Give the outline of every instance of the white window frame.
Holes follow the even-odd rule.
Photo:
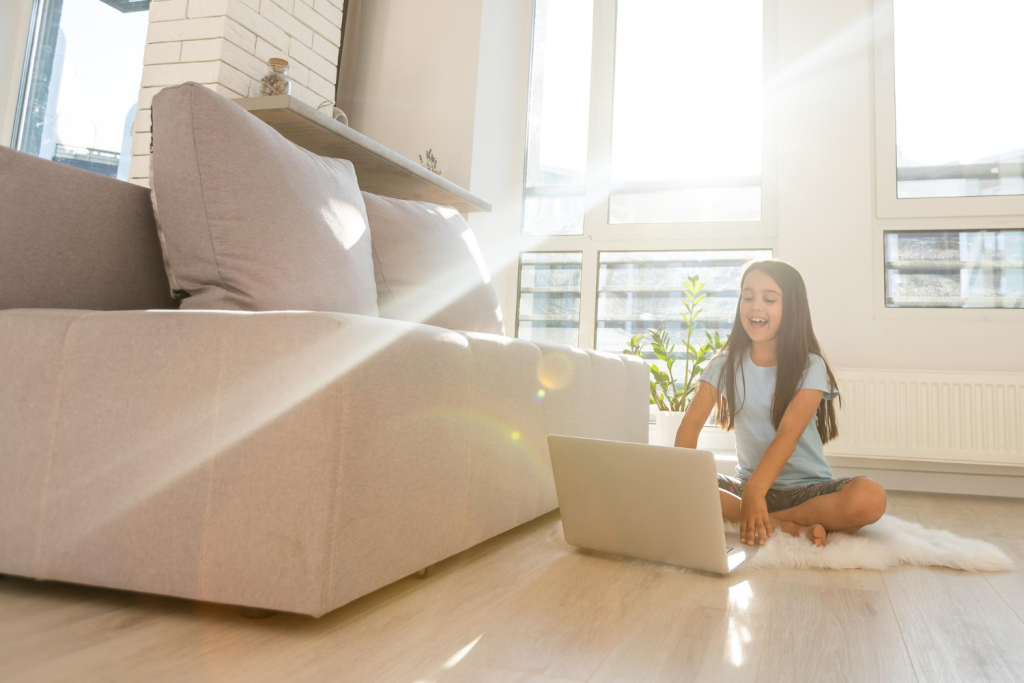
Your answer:
[[[13,145],[20,102],[20,94],[23,88],[22,82],[25,77],[25,58],[28,51],[28,38],[33,35],[34,22],[37,15],[37,4],[40,0],[6,0],[11,3],[3,12],[3,17],[11,19],[14,25],[9,28],[15,37],[12,44],[6,46],[8,61],[0,67],[0,85],[5,83],[9,86],[7,92],[0,91],[0,102],[8,102],[7,108],[0,112],[0,145],[9,147]]]
[[[877,214],[880,218],[891,218],[1012,216],[1024,217],[1024,195],[897,199],[896,170],[896,119],[894,53],[894,21],[892,0],[874,0],[874,70],[876,178]]]
[[[517,252],[573,251],[582,253],[579,334],[579,348],[594,350],[596,345],[599,251],[687,251],[692,250],[769,249],[778,254],[778,170],[777,137],[773,108],[767,100],[763,105],[762,132],[761,216],[760,221],[688,223],[614,224],[608,223],[614,74],[615,56],[616,0],[594,0],[594,11],[585,206],[591,207],[584,214],[583,234],[542,236],[518,234]],[[768,83],[776,72],[776,0],[763,0],[762,83]],[[518,272],[513,305],[506,309],[518,312]]]
[[[875,213],[872,232],[873,318],[877,320],[964,322],[1019,322],[1024,316],[1024,309],[905,308],[885,307],[885,270],[884,233],[888,231],[936,231],[1024,229],[1024,195],[1004,196],[897,199],[896,170],[896,134],[893,0],[874,0],[873,13],[874,32],[873,51],[875,170]]]
[[[1024,309],[937,308],[894,308],[885,306],[885,268],[884,233],[895,231],[907,232],[918,231],[922,232],[1015,229],[1024,229],[1024,219],[1012,217],[982,217],[965,219],[960,216],[930,219],[875,219],[872,238],[873,266],[873,318],[877,320],[914,321],[936,321],[960,324],[970,322],[1021,322],[1024,318]]]

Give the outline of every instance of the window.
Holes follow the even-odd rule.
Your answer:
[[[896,181],[898,198],[1024,195],[1024,88],[1020,84],[1019,38],[1024,27],[1024,4],[1017,0],[978,0],[969,4],[927,0],[893,0],[893,13],[896,122]]]
[[[1024,304],[1022,229],[1024,219],[1024,97],[1016,65],[1019,60],[1015,46],[1024,23],[1024,5],[1017,0],[981,0],[969,3],[923,0],[874,0],[875,159],[877,220],[874,225],[875,316],[882,319],[943,320],[959,324],[974,320],[1017,319]]]
[[[546,253],[522,253],[520,264],[520,295],[517,316],[516,336],[528,340],[577,346],[579,342],[579,322],[582,254],[578,252],[550,252]]]
[[[1017,0],[980,0],[971,3],[927,0],[875,0],[875,61],[876,204],[879,218],[1024,216],[1024,109],[1024,88],[1020,87],[1018,43],[1024,24],[1024,4]]]
[[[148,0],[36,0],[12,144],[15,149],[45,158],[113,177],[127,179],[136,100],[139,92],[148,24]]]
[[[738,285],[744,264],[751,259],[771,258],[771,251],[745,251],[601,252],[600,259],[597,310],[597,349],[618,352],[628,347],[630,338],[650,328],[664,325],[671,338],[682,347],[687,330],[681,318],[684,284],[690,276],[698,276],[703,284],[706,297],[699,307],[702,312],[698,319],[693,339],[699,344],[706,340],[705,331],[720,334],[723,340],[727,338],[732,326],[739,298]]]
[[[772,75],[774,0],[743,0],[726,4],[684,0],[535,0],[530,74],[522,229],[517,244],[521,254],[517,336],[620,352],[628,346],[629,337],[663,321],[675,336],[680,333],[683,281],[688,275],[700,273],[710,299],[700,324],[710,329],[731,328],[739,272],[746,259],[771,256],[776,240],[777,187],[773,127],[761,104],[764,81]]]
[[[560,235],[583,234],[584,186],[586,173],[592,38],[593,0],[536,0],[531,61],[523,230],[526,235]]]
[[[887,307],[940,308],[1024,308],[1024,230],[1006,230],[885,232],[885,303]]]
[[[730,2],[620,1],[616,17],[610,213],[610,224],[758,221],[761,214],[761,159],[762,21],[761,0]]]

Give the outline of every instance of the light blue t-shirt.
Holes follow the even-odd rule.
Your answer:
[[[745,481],[751,476],[776,434],[771,418],[771,402],[775,392],[777,367],[761,367],[753,363],[748,349],[744,354],[741,372],[736,373],[736,400],[734,423],[737,445],[737,477]],[[780,490],[789,490],[835,478],[824,458],[822,441],[817,429],[818,418],[816,414],[800,437],[793,453],[771,487]],[[839,393],[829,382],[824,360],[813,352],[809,357],[807,369],[798,389],[816,389],[824,392],[823,400],[837,397]],[[724,371],[726,356],[720,353],[706,365],[699,379],[715,386],[721,393],[725,393]]]

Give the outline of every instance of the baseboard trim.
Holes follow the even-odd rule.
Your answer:
[[[833,467],[833,473],[838,477],[865,475],[875,479],[887,490],[1001,497],[1024,498],[1024,484],[1019,477],[1012,477],[983,474],[965,474],[959,473],[908,471],[901,470]]]
[[[861,475],[872,477],[888,490],[1001,497],[1024,498],[1024,467],[1012,466],[898,460],[853,456],[826,456],[835,476],[842,477]],[[735,452],[714,450],[718,473],[734,475],[737,461]]]
[[[976,475],[988,475],[1004,477],[1024,477],[1024,466],[1016,465],[925,460],[890,458],[886,457],[830,454],[825,453],[826,461],[834,468],[864,468],[918,472]],[[1024,485],[1024,481],[1017,484]]]

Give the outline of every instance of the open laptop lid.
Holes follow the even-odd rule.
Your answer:
[[[714,456],[706,451],[553,435],[548,438],[565,539],[568,543],[581,547],[725,574],[729,570]]]

